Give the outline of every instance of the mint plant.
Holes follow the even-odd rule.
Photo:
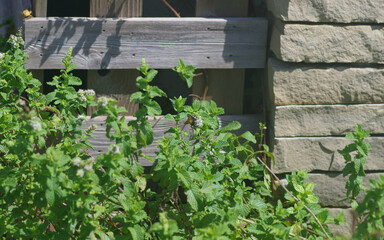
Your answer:
[[[335,222],[317,202],[317,198],[312,192],[314,184],[304,182],[307,173],[300,171],[287,176],[286,196],[274,202],[271,190],[272,177],[278,180],[268,166],[267,157],[273,158],[268,147],[262,143],[265,126],[260,124],[260,134],[246,132],[237,137],[232,131],[241,129],[241,124],[235,121],[222,127],[217,116],[225,112],[212,101],[194,101],[191,106],[186,105],[186,99],[181,97],[170,99],[176,115],[167,114],[164,118],[175,123],[158,142],[158,150],[154,160],[144,155],[143,149],[154,142],[153,129],[147,118],[161,116],[161,108],[153,98],[166,95],[162,90],[150,84],[158,73],[143,62],[139,70],[142,76],[137,78],[137,87],[141,90],[130,97],[141,107],[135,114],[136,119],[128,122],[122,114],[126,108],[116,106],[116,100],[103,97],[95,101],[95,91],[87,89],[75,90],[73,86],[81,86],[81,80],[70,73],[74,68],[70,50],[63,60],[64,69],[48,83],[55,89],[46,95],[40,92],[41,83],[24,68],[24,59],[28,57],[21,48],[23,41],[18,35],[9,39],[10,49],[0,56],[0,236],[5,239],[243,239],[328,239],[332,236],[326,224]],[[92,157],[87,153],[92,147],[88,139],[97,126],[82,130],[82,123],[86,120],[85,109],[88,105],[98,107],[91,117],[105,115],[106,135],[113,142],[107,153]],[[190,88],[196,68],[184,64],[180,59],[180,65],[174,68]],[[139,162],[139,158],[146,158],[154,163],[150,171],[146,172]],[[186,130],[186,124],[191,124],[191,131]]]
[[[364,130],[361,125],[357,124],[355,128],[355,132],[349,133],[346,136],[347,139],[351,139],[354,141],[343,149],[338,152],[343,155],[346,163],[346,165],[343,171],[343,176],[349,176],[346,186],[347,192],[347,199],[349,199],[351,203],[351,207],[355,210],[357,215],[355,220],[357,224],[353,237],[355,239],[384,239],[384,226],[383,222],[384,212],[384,175],[379,175],[379,180],[370,179],[370,188],[363,186],[363,178],[365,175],[364,167],[368,156],[368,153],[371,149],[369,144],[365,140],[365,138],[370,136],[370,132],[368,130]],[[356,200],[357,195],[360,193],[360,189],[365,191],[363,200],[359,203]]]

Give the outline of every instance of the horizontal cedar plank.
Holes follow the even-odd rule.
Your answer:
[[[92,18],[33,18],[26,21],[25,26],[26,51],[30,56],[27,67],[31,69],[49,69],[62,68],[61,60],[65,55],[69,48],[73,48],[74,61],[79,69],[125,69],[136,68],[141,65],[141,59],[145,58],[152,68],[170,68],[176,66],[180,57],[188,64],[194,65],[199,68],[263,68],[265,63],[267,22],[264,18],[127,18],[108,19]]]
[[[94,157],[100,154],[107,152],[109,145],[113,143],[106,137],[106,132],[105,121],[106,117],[102,116],[91,119],[84,122],[83,127],[85,129],[95,124],[98,126],[92,135],[94,138],[89,139],[91,144],[94,146],[94,150],[90,149],[88,152]],[[262,115],[223,115],[219,117],[223,127],[224,126],[233,121],[238,121],[242,124],[242,128],[233,132],[236,134],[240,134],[248,130],[254,133],[258,130],[258,125],[262,120]],[[163,137],[165,132],[171,127],[175,125],[175,122],[166,120],[165,121],[161,115],[157,120],[151,119],[149,120],[152,125],[154,132],[154,143],[144,149],[143,148],[143,153],[148,156],[153,158],[156,156],[157,146],[157,141]],[[150,166],[153,164],[144,159],[140,159],[140,163],[144,166]],[[185,131],[191,131],[190,125],[186,125],[184,128]],[[125,118],[127,121],[135,119],[134,117],[130,116],[126,116]],[[179,126],[183,128],[184,122],[180,122]]]

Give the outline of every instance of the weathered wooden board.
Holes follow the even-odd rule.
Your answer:
[[[112,98],[117,100],[117,105],[125,107],[127,111],[126,115],[132,116],[134,112],[138,109],[138,105],[133,102],[130,102],[130,97],[132,93],[133,93],[139,90],[136,86],[136,79],[139,75],[139,71],[135,70],[130,70],[121,69],[117,70],[102,70],[101,72],[96,70],[92,70],[88,71],[87,80],[87,88],[92,89],[96,92],[96,98],[103,97],[101,96]],[[87,111],[87,115],[91,115],[96,109],[96,107],[88,107]],[[103,71],[106,71],[105,76]]]
[[[46,17],[47,15],[47,4],[48,0],[33,0],[33,15],[37,17]]]
[[[138,104],[130,103],[130,98],[131,94],[137,91],[136,83],[136,79],[139,75],[139,71],[132,69],[115,69],[103,71],[88,70],[87,81],[87,87],[96,91],[96,98],[104,96],[115,98],[118,106],[124,106],[127,110],[126,115],[132,116],[138,108]],[[90,17],[140,17],[142,14],[142,10],[143,0],[114,0],[110,1],[100,0],[91,0],[90,5]],[[94,108],[88,107],[87,111],[88,115],[92,115]]]
[[[129,69],[136,68],[141,65],[141,59],[145,58],[148,64],[154,68],[170,68],[176,66],[180,57],[187,64],[194,65],[199,68],[263,68],[265,64],[266,44],[267,20],[263,18],[222,18],[218,19],[200,18],[130,18],[108,19],[84,18],[33,18],[26,21],[26,51],[30,56],[27,67],[31,69],[52,69],[63,68],[61,61],[70,47],[73,47],[73,56],[78,69]]]
[[[100,154],[108,152],[108,148],[112,142],[106,137],[105,122],[106,117],[97,117],[84,122],[83,128],[85,129],[94,124],[98,126],[92,135],[94,138],[89,140],[94,147],[94,150],[90,150],[89,153],[94,157]],[[234,132],[236,134],[240,134],[248,130],[253,133],[258,131],[258,125],[262,120],[262,115],[224,115],[219,117],[223,127],[230,122],[235,120],[240,122],[242,124],[242,128]],[[158,117],[157,120],[150,120],[154,130],[154,143],[149,146],[143,151],[146,156],[152,157],[156,157],[157,145],[157,141],[164,136],[164,132],[166,131],[175,124],[173,121],[168,121],[163,119],[163,117]],[[141,164],[144,166],[151,166],[152,163],[144,159],[140,159]],[[185,125],[184,130],[187,131],[191,131],[190,125]],[[127,121],[135,119],[133,117],[126,117]],[[180,127],[183,127],[184,123],[180,122]]]
[[[142,17],[143,0],[115,0],[111,1],[99,0],[90,0],[90,16],[93,17],[103,18],[122,17]]]
[[[219,106],[224,108],[226,114],[243,114],[243,99],[245,75],[245,69],[207,69],[204,73],[204,75],[196,79],[195,83],[192,88],[193,94],[210,99],[214,100]],[[248,17],[248,0],[196,0],[196,17]]]
[[[203,97],[206,90],[206,100],[212,100],[216,102],[218,106],[224,108],[226,114],[243,114],[243,104],[244,82],[244,69],[208,69],[210,70],[203,71],[203,75],[199,76],[194,79],[194,83],[192,89],[193,94],[198,96]]]

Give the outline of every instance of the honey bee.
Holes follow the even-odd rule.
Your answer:
[[[193,116],[189,114],[188,113],[188,118],[185,122],[184,124],[186,125],[189,124],[193,126],[194,126],[196,119],[197,118]]]
[[[32,11],[31,11],[27,9],[22,12],[22,16],[24,19],[28,19],[32,18]]]
[[[203,122],[201,117],[199,116],[193,116],[189,114],[188,113],[188,118],[185,122],[184,125],[190,124],[193,127],[199,127],[199,128],[203,126]]]

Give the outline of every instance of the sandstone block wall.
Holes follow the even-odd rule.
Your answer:
[[[348,208],[348,202],[340,202],[345,196],[345,179],[341,172],[345,165],[343,157],[336,151],[352,142],[344,138],[345,134],[354,130],[356,123],[371,131],[372,138],[367,139],[373,149],[369,154],[366,165],[367,179],[384,173],[384,0],[267,0],[268,8],[274,18],[272,29],[270,47],[270,56],[268,60],[268,116],[270,129],[271,143],[276,160],[275,172],[281,174],[300,169],[309,171],[309,180],[318,184],[314,191],[320,196],[320,204],[328,207],[335,216],[339,208]],[[347,226],[335,229],[337,233],[352,231],[352,216],[349,211]]]

